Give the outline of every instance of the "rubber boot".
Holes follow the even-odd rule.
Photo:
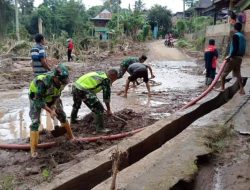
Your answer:
[[[38,153],[37,154],[36,149],[38,144],[39,136],[39,132],[37,131],[31,131],[30,134],[30,143],[31,157],[33,158],[37,157]]]
[[[73,108],[71,114],[71,122],[70,120],[71,124],[73,124],[77,123],[77,121],[78,109]]]
[[[95,114],[95,118],[96,130],[97,133],[107,133],[111,131],[110,129],[104,128],[103,114]]]
[[[65,127],[66,130],[68,135],[69,139],[73,139],[74,138],[70,125],[68,121],[64,122],[66,123],[62,123],[62,127]]]

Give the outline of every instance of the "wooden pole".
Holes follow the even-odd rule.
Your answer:
[[[15,0],[15,14],[16,28],[16,36],[18,41],[20,41],[20,37],[19,26],[19,21],[18,6],[18,0]]]
[[[42,24],[43,22],[41,18],[39,16],[38,21],[38,30],[41,35],[43,32],[43,28]]]

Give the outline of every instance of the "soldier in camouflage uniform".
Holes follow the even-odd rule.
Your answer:
[[[119,77],[117,78],[122,78],[125,73],[130,65],[137,62],[144,63],[146,61],[147,57],[144,55],[142,55],[142,56],[138,58],[139,57],[128,57],[121,62],[119,72]]]
[[[104,127],[103,118],[104,108],[102,104],[97,97],[96,94],[102,90],[103,92],[103,101],[105,102],[107,109],[107,113],[108,115],[112,115],[111,109],[110,108],[111,84],[118,78],[118,74],[117,70],[113,69],[112,69],[107,72],[108,73],[102,72],[91,72],[84,75],[79,78],[74,84],[72,89],[73,99],[74,102],[71,114],[71,123],[77,123],[77,118],[78,110],[80,109],[82,102],[82,100],[95,115],[96,131],[99,132],[107,132],[110,130],[105,128]]]
[[[39,75],[31,82],[29,90],[30,108],[30,112],[29,114],[32,122],[30,126],[30,136],[31,156],[36,157],[37,155],[36,148],[38,144],[39,135],[38,129],[40,124],[40,115],[43,108],[50,114],[52,118],[56,117],[60,121],[62,125],[66,130],[70,139],[73,139],[73,135],[68,121],[67,122],[65,111],[64,113],[62,103],[60,97],[61,93],[65,86],[68,82],[68,70],[63,64],[59,64],[53,71],[43,74]]]

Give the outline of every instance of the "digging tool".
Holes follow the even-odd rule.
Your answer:
[[[120,117],[113,114],[112,116],[117,119],[121,121],[125,124],[127,124],[127,121],[126,121]],[[105,111],[106,112],[107,112],[106,108]]]
[[[127,122],[123,119],[115,115],[112,115],[113,117],[121,121],[125,124],[127,124]]]
[[[62,136],[67,133],[67,131],[65,127],[61,127],[57,125],[54,127],[55,129],[51,131],[51,134],[54,136],[52,137],[57,137]]]

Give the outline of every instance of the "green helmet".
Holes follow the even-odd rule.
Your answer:
[[[68,68],[63,64],[59,64],[54,70],[54,74],[57,78],[58,76],[59,81],[63,84],[67,84],[68,83],[69,75]]]

